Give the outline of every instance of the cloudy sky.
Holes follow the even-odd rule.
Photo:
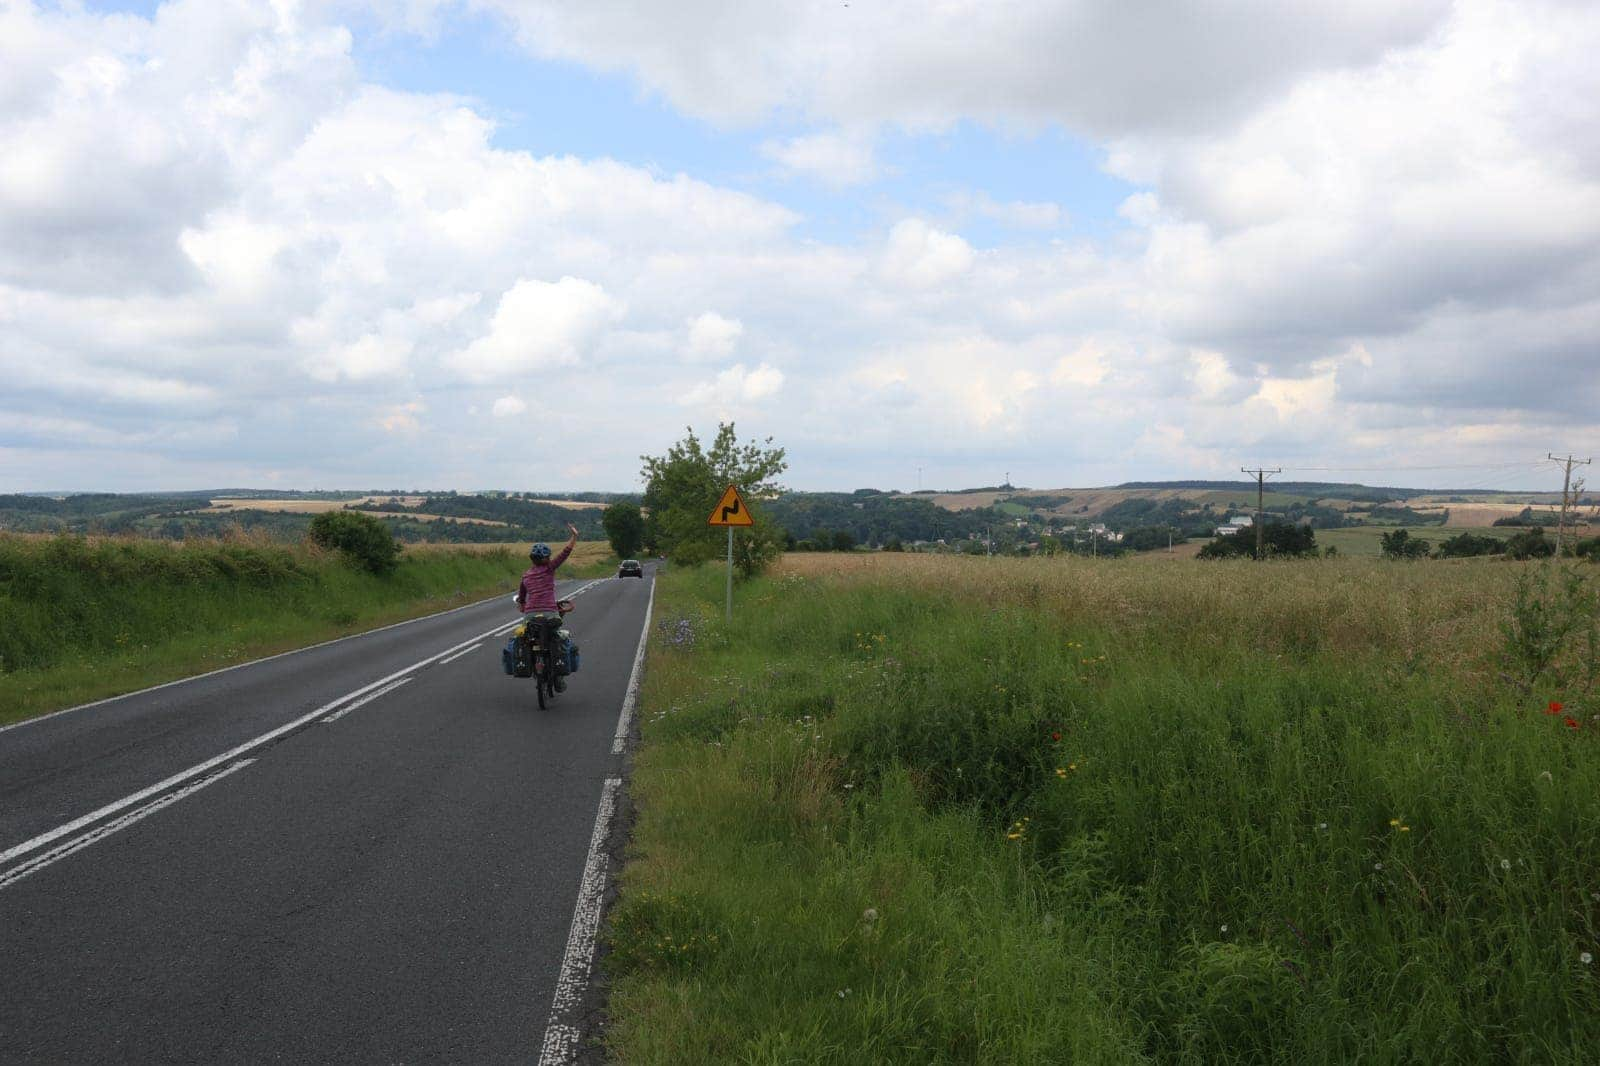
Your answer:
[[[1236,478],[1240,465],[1282,466],[1304,478],[1390,484],[1560,486],[1545,451],[1600,447],[1600,6],[1583,0],[1221,0],[1211,5],[1111,0],[583,0],[0,0],[0,491],[219,487],[637,488],[638,455],[723,419],[787,445],[797,488],[955,486],[1011,480],[1040,488],[1162,478]]]

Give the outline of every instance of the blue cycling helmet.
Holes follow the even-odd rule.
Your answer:
[[[529,553],[530,560],[537,562],[550,559],[552,553],[550,547],[546,544],[542,542],[533,545]]]

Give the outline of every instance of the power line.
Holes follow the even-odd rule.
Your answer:
[[[1526,460],[1522,462],[1495,464],[1474,464],[1411,466],[1368,466],[1301,467],[1285,468],[1283,472],[1374,472],[1397,471],[1454,470],[1476,470],[1505,469],[1533,465],[1542,465],[1542,462],[1530,464]]]
[[[1504,474],[1496,474],[1486,478],[1474,480],[1465,484],[1452,485],[1447,489],[1469,491],[1488,488],[1495,483],[1501,480]],[[1515,469],[1526,470],[1545,469],[1545,462],[1541,461],[1522,465]],[[1540,490],[1515,490],[1519,491],[1542,491]]]

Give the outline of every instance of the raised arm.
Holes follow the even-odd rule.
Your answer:
[[[557,555],[551,561],[551,569],[555,569],[564,563],[575,547],[578,537],[578,530],[569,522],[568,527],[570,534],[568,541]]]

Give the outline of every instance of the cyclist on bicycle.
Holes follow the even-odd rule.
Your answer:
[[[569,523],[570,536],[564,547],[553,558],[550,546],[541,542],[533,545],[529,553],[531,565],[522,578],[516,598],[520,611],[525,615],[534,614],[556,615],[559,620],[556,592],[556,571],[569,557],[577,541],[578,533],[576,527]],[[558,692],[565,689],[565,680],[557,675],[554,683]]]

